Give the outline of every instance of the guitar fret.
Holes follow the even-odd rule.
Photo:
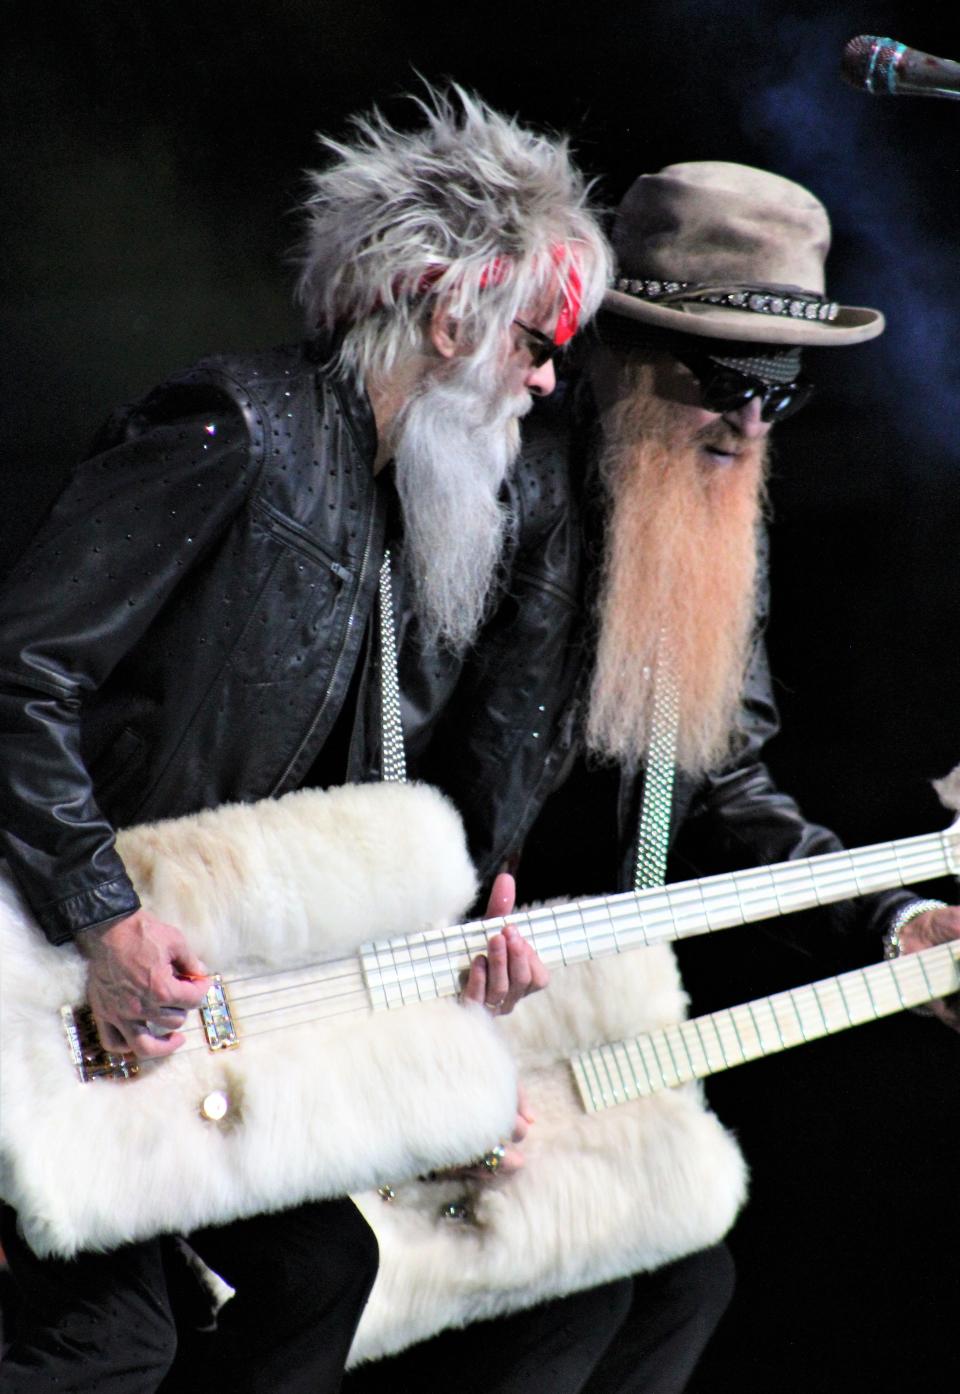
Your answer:
[[[607,908],[607,918],[613,938],[614,944],[615,952],[619,953],[623,951],[620,941],[615,920],[609,906]]]
[[[674,1081],[671,1077],[669,1068],[665,1066],[665,1059],[662,1050],[664,1032],[660,1032],[644,1041],[641,1056],[645,1064],[647,1076],[658,1081],[657,1088],[670,1088]],[[625,1053],[623,1058],[629,1058]]]
[[[726,1010],[714,1014],[711,1023],[713,1031],[720,1053],[724,1068],[734,1063],[731,1059],[724,1033],[728,1036],[730,1035],[730,1012]]]
[[[698,1041],[702,1049],[705,1061],[710,1065],[710,1055],[709,1050],[703,1036],[703,1026],[708,1024],[713,1027],[714,1034],[716,1037],[716,1025],[708,1018],[702,1022],[699,1020],[695,1020],[694,1024],[697,1034]]]
[[[603,1095],[599,1085],[597,1070],[597,1060],[592,1053],[580,1059],[574,1060],[573,1064],[575,1080],[582,1099],[585,1103],[586,1110],[591,1112],[603,1107]],[[625,1097],[630,1097],[628,1092]]]
[[[777,1011],[771,999],[761,999],[749,1004],[752,1017],[757,1026],[758,1051],[760,1055],[786,1048],[788,1041],[786,1033],[789,1028],[781,1013]]]
[[[862,974],[862,981],[870,1003],[870,1007],[874,1018],[879,1018],[882,1014],[877,1002],[875,995],[872,981],[867,974]]]
[[[669,1042],[670,1056],[676,1078],[673,1083],[681,1083],[685,1079],[691,1079],[695,1077],[691,1072],[694,1067],[687,1038],[687,1034],[683,1028],[686,1023],[677,1021],[673,1026],[667,1026],[664,1033]],[[683,1048],[683,1059],[678,1059],[674,1044],[678,1048]]]
[[[927,964],[923,960],[921,955],[915,955],[922,960],[918,963],[923,980],[924,986],[931,996],[935,995],[933,990],[927,970]]]
[[[901,976],[895,973],[891,974],[893,984],[900,1007],[906,1009],[910,1005],[904,996],[904,984],[901,980]]]
[[[607,1057],[605,1063],[607,1067],[607,1079],[614,1094],[618,1094],[626,1102],[630,1086],[630,1073],[624,1071],[623,1062],[619,1057]],[[612,1066],[616,1065],[616,1080],[613,1079]]]
[[[749,1004],[743,1004],[730,1010],[738,1043],[744,1060],[755,1058],[760,1049],[760,1040],[753,1014],[749,1009]]]
[[[857,1023],[858,1019],[855,1015],[848,996],[847,988],[849,984],[845,985],[842,979],[839,979],[837,985],[842,1007],[847,1019],[847,1024],[852,1025]]]
[[[834,983],[830,983],[829,987],[822,988],[813,984],[808,990],[810,999],[815,1003],[820,1013],[822,1030],[818,1029],[817,1036],[824,1036],[834,1027],[846,1024],[843,1000]]]
[[[682,1073],[677,1061],[673,1046],[674,1038],[680,1039],[680,1032],[668,1029],[663,1032],[663,1041],[669,1056],[670,1064],[673,1074],[673,1083],[679,1082],[682,1078]]]
[[[790,999],[796,1010],[803,1040],[807,1041],[819,1038],[830,1030],[830,1025],[823,1002],[819,994],[814,990],[808,988],[804,991],[795,989],[790,991]],[[796,1006],[797,996],[802,994],[803,1000],[811,1002],[816,1009],[818,1020],[815,1020],[809,1033],[804,1029],[802,1012]]]
[[[665,1085],[669,1086],[676,1083],[679,1077],[677,1073],[670,1048],[668,1033],[664,1031],[650,1038],[650,1046],[659,1074]]]

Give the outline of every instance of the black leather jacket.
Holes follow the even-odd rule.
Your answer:
[[[365,637],[393,507],[390,473],[372,474],[377,434],[367,398],[329,376],[311,344],[250,357],[208,359],[115,416],[101,434],[96,455],[82,463],[0,593],[0,822],[5,854],[41,925],[54,943],[137,906],[137,900],[114,846],[114,827],[286,792],[306,779],[358,674],[348,778],[378,778],[377,661]],[[405,730],[411,769],[449,788],[465,816],[482,880],[518,846],[573,736],[570,701],[579,657],[571,638],[578,585],[578,547],[566,488],[527,461],[509,486],[515,518],[498,603],[468,659],[421,651],[402,583],[402,537],[393,537]]]

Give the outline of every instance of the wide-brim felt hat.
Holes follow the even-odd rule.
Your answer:
[[[826,297],[825,264],[830,244],[830,223],[825,208],[811,192],[776,174],[735,163],[705,161],[675,164],[636,179],[617,209],[611,235],[619,270],[604,298],[603,309],[647,326],[707,338],[782,345],[814,346],[847,345],[869,340],[884,331],[884,316],[877,309],[840,305]]]

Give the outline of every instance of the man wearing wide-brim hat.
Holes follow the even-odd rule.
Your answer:
[[[839,305],[825,288],[831,225],[825,208],[810,191],[776,174],[732,163],[707,161],[676,164],[635,180],[618,207],[611,232],[618,268],[581,358],[583,372],[560,411],[535,413],[536,450],[566,452],[575,476],[586,479],[585,530],[594,555],[592,673],[584,702],[583,753],[529,838],[519,880],[521,895],[586,894],[655,883],[664,877],[667,851],[685,829],[685,850],[706,871],[806,857],[840,847],[834,834],[807,821],[791,797],[776,787],[761,756],[778,723],[762,634],[767,609],[766,540],[763,522],[766,464],[771,430],[808,403],[814,390],[801,371],[804,347],[855,347],[883,333],[884,317],[877,309]],[[730,1273],[722,1245],[637,1278],[631,1312],[581,1394],[636,1394],[683,1389],[722,1309]],[[888,957],[960,936],[960,911],[896,890],[837,907],[836,918],[876,933]],[[960,1015],[937,1008],[956,1027]]]
[[[589,748],[629,767],[644,765],[653,733],[657,684],[674,689],[680,713],[674,738],[681,789],[756,752],[773,727],[757,726],[756,702],[773,714],[756,627],[765,610],[761,567],[762,507],[770,429],[808,404],[814,388],[802,372],[803,347],[852,346],[880,335],[885,321],[878,310],[840,305],[826,293],[824,269],[830,242],[829,218],[821,202],[801,186],[772,173],[728,162],[690,162],[637,178],[617,210],[612,235],[618,264],[585,359],[573,420],[594,417],[599,428],[581,465],[598,474],[604,492],[597,656],[586,724]]]
[[[635,180],[616,212],[612,234],[618,269],[564,398],[539,405],[525,424],[528,457],[553,460],[556,495],[582,514],[586,562],[583,595],[587,660],[580,699],[581,751],[526,842],[517,875],[521,897],[598,894],[656,884],[664,878],[667,852],[682,829],[704,872],[806,857],[840,847],[832,832],[806,821],[793,799],[775,786],[761,756],[778,723],[761,633],[767,608],[763,503],[770,430],[808,402],[812,392],[800,365],[804,347],[851,347],[880,335],[885,323],[879,310],[839,305],[825,291],[824,267],[830,241],[828,213],[812,193],[777,174],[726,162],[680,163]],[[680,1394],[733,1289],[731,1258],[722,1244],[693,1253],[680,1221],[674,1253],[661,1255],[663,1266],[447,1335],[366,1373],[351,1393],[413,1386],[533,1394]],[[900,891],[864,897],[840,913],[882,936],[889,956],[960,934],[959,912]],[[600,1205],[591,1156],[583,1155],[581,1185],[585,1204]],[[509,1198],[510,1177],[499,1177],[500,1205]],[[663,1176],[659,1205],[669,1206],[670,1182]]]

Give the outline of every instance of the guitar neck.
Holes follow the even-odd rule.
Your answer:
[[[653,1033],[583,1051],[570,1058],[584,1110],[594,1112],[636,1099],[881,1018],[955,992],[960,988],[960,945],[958,941],[911,954],[677,1024]]]
[[[361,967],[373,1007],[392,1008],[457,993],[471,958],[485,949],[488,938],[510,921],[521,931],[549,967],[563,966],[657,943],[681,939],[832,903],[853,896],[920,882],[958,870],[954,849],[955,825],[945,831],[721,875],[677,883],[667,887],[574,901],[365,945],[360,950]]]

